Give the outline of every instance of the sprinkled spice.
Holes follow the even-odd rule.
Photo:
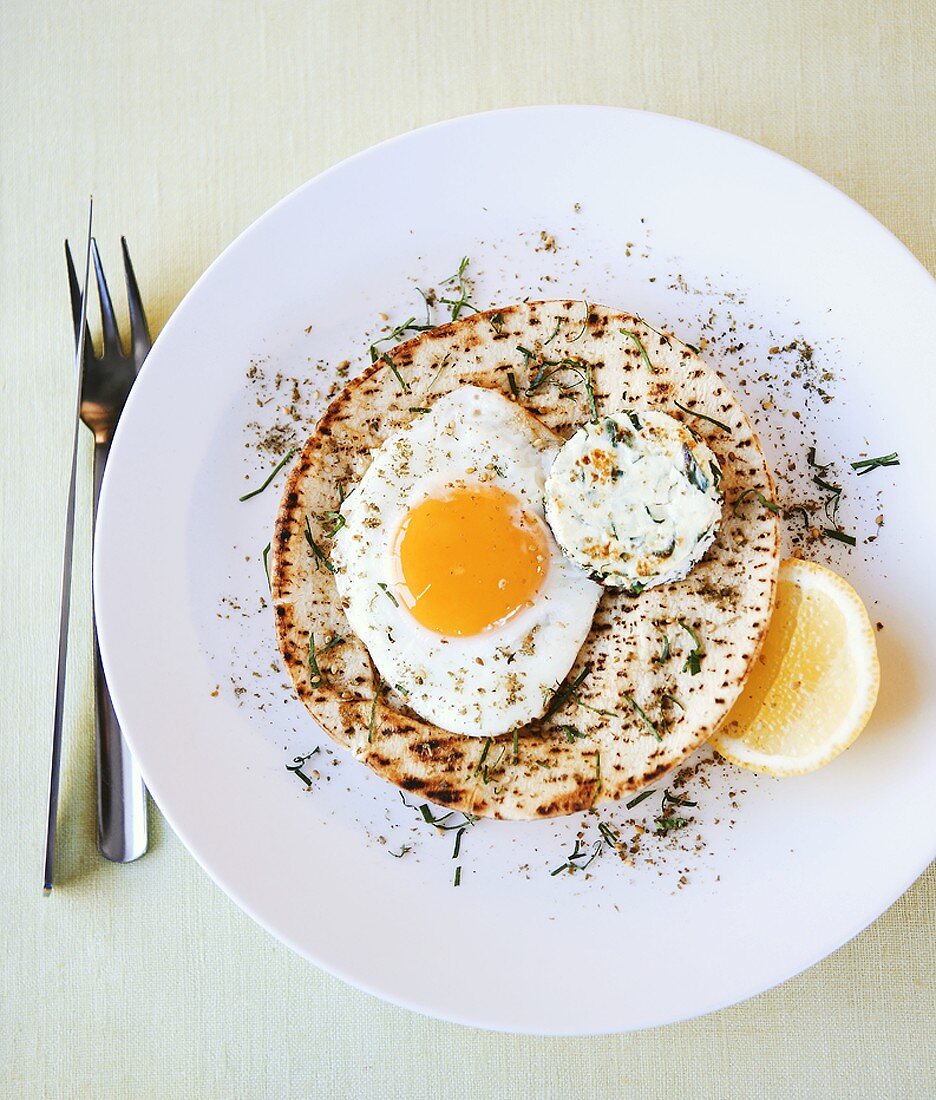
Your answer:
[[[732,828],[743,790],[728,789],[723,782],[710,786],[709,775],[733,775],[731,767],[715,758],[707,757],[679,769],[664,792],[662,808],[655,803],[643,806],[659,789],[644,790],[624,804],[606,804],[584,815],[583,829],[592,828],[591,838],[580,837],[573,848],[571,844],[561,849],[561,869],[574,874],[580,883],[593,876],[583,868],[594,859],[595,844],[607,855],[598,866],[598,879],[603,878],[613,855],[629,866],[651,869],[681,890],[700,865],[699,856],[708,844],[714,844],[718,829]],[[754,324],[736,320],[730,311],[741,312],[744,294],[723,292],[713,306],[696,339],[700,354],[708,351],[710,360],[724,367],[732,387],[744,398],[748,375],[759,384],[760,392],[744,406],[761,430],[782,443],[795,431],[804,432],[799,410],[790,408],[789,394],[803,396],[806,413],[832,403],[835,377],[824,363],[825,353],[801,336],[789,341],[788,333],[771,345],[769,354],[755,357],[747,346]],[[310,379],[285,377],[263,361],[252,363],[247,379],[256,397],[258,420],[248,425],[248,446],[252,451],[250,469],[265,468],[302,443],[322,408],[322,401],[339,390],[352,371],[348,360],[336,366],[322,363],[309,367]],[[779,485],[775,505],[782,508],[787,536],[796,548],[814,543],[858,542],[856,536],[828,519],[826,505],[836,513],[843,495],[865,491],[857,479],[880,469],[900,462],[896,453],[865,459],[861,455],[835,456],[843,475],[837,478],[833,471],[804,467],[805,442],[801,449],[791,445],[776,448],[791,456],[777,470]],[[270,703],[281,701],[285,687],[278,664],[263,663],[265,681],[251,682],[258,672],[245,672],[249,662],[241,661],[226,690],[238,703],[261,711]],[[460,814],[433,811],[424,805],[418,811],[434,833],[454,828],[456,835],[453,859],[458,860],[466,823]],[[232,622],[249,619],[253,615],[269,616],[269,605],[262,596],[254,607],[243,594],[224,598],[219,616]],[[473,309],[465,285],[465,264],[449,283],[452,289],[444,313]],[[588,716],[581,712],[585,735],[575,725],[555,726],[557,738],[573,741],[592,734]],[[579,722],[575,680],[555,693],[553,710],[565,703],[574,704]],[[506,738],[506,757],[518,761],[521,757],[518,730]],[[524,400],[513,369],[503,385],[517,399]],[[657,661],[669,661],[670,638],[661,633]],[[301,768],[307,757],[292,758],[302,783],[318,776]],[[699,801],[699,818],[704,820],[708,840],[702,838],[701,825],[685,809]],[[665,695],[653,703],[678,710],[681,705],[675,695]],[[740,508],[768,507],[751,492]],[[702,294],[678,275],[676,285],[685,294]],[[874,533],[861,540],[872,542],[885,523],[882,511],[875,520]],[[628,243],[627,257],[646,255],[639,244]],[[266,406],[275,411],[276,424],[261,422]],[[390,854],[399,859],[414,848],[404,843]],[[727,428],[713,407],[712,428]],[[502,314],[490,318],[495,332],[504,325]],[[710,285],[698,301],[705,304],[715,296]],[[424,295],[428,310],[437,302],[432,291]],[[806,472],[806,492],[797,491],[797,481]],[[556,237],[544,230],[539,247]],[[256,543],[249,549],[256,577]],[[673,324],[674,332],[692,331],[691,326]],[[679,633],[670,626],[670,636],[676,649]],[[461,863],[451,884],[461,884]],[[327,567],[312,550],[317,568]],[[316,388],[314,375],[320,371],[322,387]],[[596,773],[600,779],[600,755],[596,752]],[[744,486],[732,486],[735,495],[744,491]],[[319,659],[328,647],[313,650]],[[574,335],[579,331],[578,322],[568,330]],[[812,480],[814,474],[824,482],[827,488]],[[574,372],[568,371],[569,382],[576,382]],[[413,416],[425,406],[414,404]],[[697,416],[688,405],[683,411]],[[486,759],[481,766],[482,774],[488,767]],[[649,713],[657,719],[656,705]],[[691,786],[692,799],[684,798]],[[677,650],[684,659],[687,649]],[[546,869],[557,870],[554,861]],[[389,325],[382,331],[394,334]],[[582,873],[568,871],[571,865]],[[338,757],[328,762],[339,765]],[[673,661],[674,673],[680,662]]]

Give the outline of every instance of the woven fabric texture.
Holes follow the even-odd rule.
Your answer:
[[[130,238],[155,331],[219,250],[279,197],[329,165],[388,136],[446,117],[499,106],[572,101],[639,107],[699,120],[753,139],[804,164],[866,206],[933,270],[936,266],[936,65],[936,6],[926,0],[778,0],[767,4],[727,0],[476,0],[261,2],[257,0],[141,0],[137,3],[6,0],[0,38],[0,311],[2,602],[0,670],[4,715],[0,752],[0,928],[0,1094],[12,1097],[504,1097],[922,1097],[936,1090],[936,875],[933,868],[874,925],[827,960],[781,987],[713,1016],[640,1034],[569,1040],[487,1034],[429,1020],[376,1001],[304,963],[251,922],[219,891],[154,813],[152,852],[132,867],[99,861],[94,848],[90,669],[90,446],[83,439],[65,772],[62,796],[60,890],[43,900],[40,873],[69,431],[69,329],[61,240],[82,238],[87,193],[97,198],[96,227],[108,269],[119,271],[119,233]]]

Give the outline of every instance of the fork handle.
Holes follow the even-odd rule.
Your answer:
[[[98,845],[103,856],[112,861],[124,863],[137,859],[147,851],[148,839],[146,791],[140,771],[125,741],[111,700],[102,665],[95,626],[95,721]],[[97,505],[110,443],[99,443],[94,448],[94,510],[96,519]]]

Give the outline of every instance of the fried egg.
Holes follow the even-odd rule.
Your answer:
[[[451,732],[487,737],[508,732],[542,715],[553,692],[567,674],[590,629],[601,589],[582,567],[561,553],[544,519],[543,498],[546,475],[562,442],[534,417],[495,391],[466,384],[442,397],[376,450],[365,474],[341,505],[342,526],[335,536],[332,553],[336,581],[350,625],[365,644],[385,686],[420,716]]]
[[[545,513],[553,533],[565,553],[611,585],[626,588],[634,593],[684,577],[714,540],[721,516],[720,467],[710,448],[678,420],[658,410],[625,410],[582,427],[558,452],[546,483]]]

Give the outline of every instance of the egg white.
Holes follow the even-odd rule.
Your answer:
[[[495,391],[466,385],[438,399],[429,412],[418,416],[376,450],[362,479],[341,505],[344,524],[335,536],[332,553],[336,581],[351,628],[363,640],[384,683],[421,717],[451,732],[481,737],[506,733],[540,716],[557,685],[564,679],[590,629],[601,590],[582,567],[561,554],[544,520],[543,499],[545,480],[561,441],[536,426],[529,414]],[[547,573],[531,604],[499,624],[467,637],[441,635],[417,622],[398,593],[401,582],[394,551],[395,538],[407,514],[425,499],[444,496],[453,486],[494,485],[517,496],[524,511],[541,521],[550,556]]]

